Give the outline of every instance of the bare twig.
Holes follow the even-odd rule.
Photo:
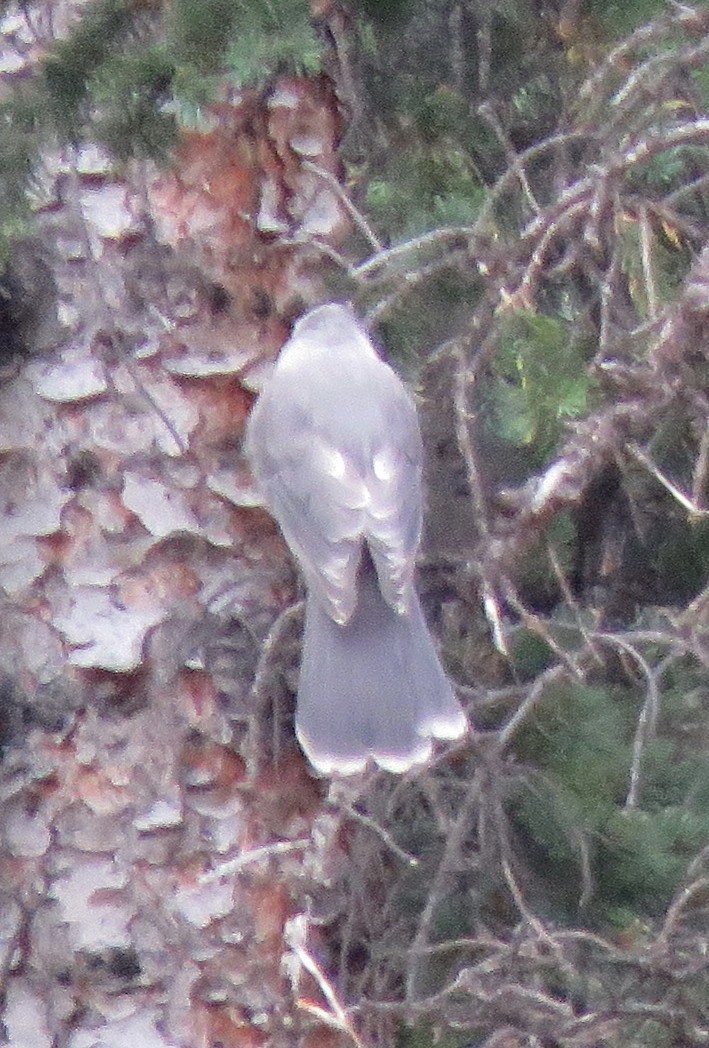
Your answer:
[[[395,842],[390,833],[373,818],[358,810],[352,805],[340,800],[333,800],[329,802],[338,810],[344,811],[350,818],[364,826],[378,836],[390,851],[408,866],[415,867],[419,865],[419,860],[413,855],[402,848]]]
[[[677,24],[680,28],[685,25],[691,30],[695,30],[697,18],[701,15],[697,10],[690,7],[680,7],[674,19],[662,18],[641,26],[608,53],[603,62],[598,65],[579,91],[579,102],[586,103],[593,99],[606,101],[602,86],[605,80],[613,76],[628,60],[629,56],[664,36],[672,24]]]
[[[301,165],[304,169],[313,173],[323,180],[339,199],[357,227],[363,234],[373,249],[377,252],[383,251],[383,246],[362,213],[349,198],[338,179],[331,173],[309,160],[303,160]]]
[[[583,676],[574,656],[563,647],[552,634],[544,619],[527,608],[523,603],[509,579],[503,576],[501,580],[501,587],[505,599],[518,614],[522,622],[526,628],[540,638],[566,667],[569,673],[578,680],[582,680]]]
[[[662,928],[653,945],[653,954],[666,948],[679,923],[688,907],[697,896],[704,895],[706,899],[709,895],[709,877],[700,877],[684,887],[675,897],[667,910]]]
[[[222,863],[198,877],[198,883],[207,884],[240,873],[246,868],[275,856],[304,850],[312,845],[312,841],[310,837],[289,841],[278,841],[250,850]]]
[[[699,450],[693,476],[691,501],[695,506],[700,507],[703,512],[706,508],[701,504],[709,499],[709,422],[707,422],[700,441]]]
[[[466,836],[470,831],[473,811],[477,807],[482,786],[482,774],[478,771],[469,786],[454,823],[448,832],[443,852],[429,890],[427,900],[419,919],[416,933],[413,939],[407,967],[406,982],[406,1002],[412,1002],[417,998],[421,967],[420,962],[423,950],[428,945],[429,933],[437,911],[450,886],[452,873],[456,866],[456,857]]]
[[[633,754],[629,777],[629,787],[624,806],[626,810],[631,810],[638,806],[639,800],[641,763],[645,746],[654,733],[660,706],[660,694],[657,681],[662,672],[663,664],[653,669],[635,646],[626,639],[615,634],[605,633],[597,633],[593,635],[597,640],[609,643],[630,656],[641,670],[646,681],[646,696],[639,716],[633,743]]]
[[[540,214],[540,207],[531,188],[524,165],[514,148],[498,117],[490,103],[486,102],[478,106],[478,113],[487,122],[497,137],[504,150],[509,168],[516,172],[524,196],[531,211],[535,214]]]
[[[255,700],[260,699],[273,672],[273,661],[279,657],[280,647],[283,639],[294,624],[301,620],[304,612],[305,605],[303,601],[299,601],[285,609],[276,619],[263,643],[252,687],[252,694]]]
[[[641,257],[649,317],[654,318],[658,311],[658,301],[652,251],[653,242],[651,226],[649,221],[647,207],[641,205],[639,214],[640,234]]]
[[[529,716],[542,697],[546,689],[552,684],[564,678],[568,673],[567,666],[561,664],[548,669],[537,678],[529,690],[527,695],[512,717],[508,721],[498,734],[497,743],[500,752],[505,749],[519,728]]]
[[[285,939],[287,945],[303,968],[314,979],[327,1003],[329,1010],[324,1009],[312,1002],[301,998],[298,1002],[299,1007],[318,1018],[327,1025],[331,1026],[347,1034],[358,1048],[365,1048],[364,1043],[359,1036],[339,999],[333,986],[322,967],[310,953],[305,944],[307,923],[301,914],[301,917],[291,919],[286,926]]]
[[[379,270],[410,255],[432,246],[445,245],[449,240],[455,242],[470,236],[472,232],[472,227],[463,226],[459,227],[443,227],[416,237],[387,249],[379,249],[377,253],[370,258],[352,268],[352,275],[356,279],[368,278]]]
[[[282,645],[290,629],[301,620],[304,612],[305,602],[299,601],[284,610],[275,621],[262,645],[251,689],[251,708],[257,713],[252,720],[251,735],[249,747],[252,770],[257,767],[260,756],[264,750],[258,713],[263,706],[268,690],[276,676],[279,661],[282,657]]]
[[[700,517],[709,516],[709,509],[704,509],[697,505],[694,500],[686,495],[669,480],[655,465],[650,457],[635,443],[628,444],[628,449],[633,456],[646,467],[655,478],[691,515]]]

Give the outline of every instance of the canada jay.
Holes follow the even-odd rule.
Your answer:
[[[414,571],[422,524],[422,443],[414,401],[392,369],[380,359],[361,324],[348,307],[330,303],[310,311],[298,321],[254,407],[247,428],[246,449],[258,486],[301,568],[307,588],[306,616],[296,718],[296,734],[313,767],[323,774],[348,774],[362,770],[370,759],[388,771],[402,772],[430,757],[433,738],[458,739],[467,729],[466,719],[439,662],[414,586]]]

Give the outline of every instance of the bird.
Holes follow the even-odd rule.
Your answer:
[[[250,413],[243,447],[263,502],[277,523],[301,570],[306,590],[304,629],[295,718],[296,737],[316,772],[324,776],[353,775],[373,764],[389,772],[402,773],[429,760],[434,739],[458,739],[468,730],[468,721],[439,660],[414,584],[415,562],[421,539],[423,510],[423,446],[414,398],[394,371],[380,356],[350,304],[328,303],[311,309],[297,321]]]

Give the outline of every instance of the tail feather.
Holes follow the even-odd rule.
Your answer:
[[[425,761],[431,754],[432,738],[458,739],[467,729],[467,721],[440,664],[417,597],[406,614],[398,614],[383,600],[375,573],[367,571],[361,575],[357,607],[346,625],[335,624],[314,594],[308,597],[296,719],[298,739],[314,767],[323,774],[347,774],[362,770],[370,759],[388,771],[400,772]]]

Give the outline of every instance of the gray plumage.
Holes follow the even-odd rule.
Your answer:
[[[302,569],[307,589],[306,618],[296,717],[298,739],[315,768],[325,774],[361,771],[370,759],[390,771],[402,771],[428,758],[434,738],[458,738],[468,724],[440,665],[415,592],[413,577],[422,524],[422,451],[420,431],[413,399],[395,373],[379,358],[361,325],[349,308],[331,303],[313,310],[298,321],[254,407],[247,428],[246,451],[266,503]]]

